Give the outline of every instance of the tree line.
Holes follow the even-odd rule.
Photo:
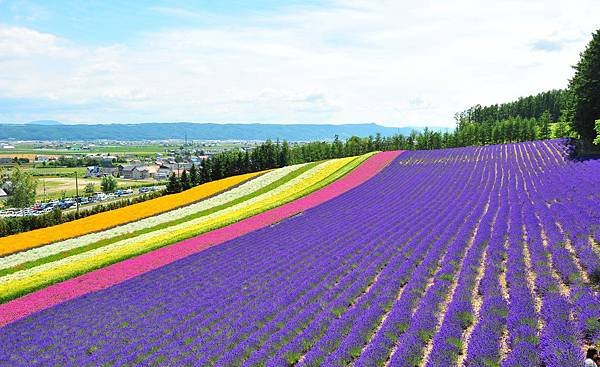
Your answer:
[[[374,135],[376,136],[360,137],[354,136],[342,141],[337,135],[332,141],[322,141],[294,144],[269,140],[260,144],[250,151],[230,151],[217,154],[203,160],[199,166],[193,165],[189,171],[183,170],[179,176],[174,171],[170,176],[166,191],[168,193],[176,193],[204,183],[235,175],[282,167],[289,165],[359,155],[375,151],[404,150],[423,150],[449,148],[478,145],[536,140],[541,136],[543,129],[532,119],[515,118],[493,126],[482,124],[465,126],[465,128],[446,131],[433,130],[426,128],[420,131],[414,130],[408,135],[398,134],[390,136]]]
[[[512,118],[531,119],[541,119],[545,113],[552,124],[558,122],[562,114],[569,107],[570,97],[567,89],[556,89],[525,97],[522,97],[515,101],[499,104],[495,104],[487,106],[482,106],[478,104],[456,114],[455,119],[459,127],[463,124],[473,123],[474,124],[488,124],[508,120]]]

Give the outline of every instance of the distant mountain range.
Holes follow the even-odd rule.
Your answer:
[[[63,123],[59,121],[53,120],[38,120],[36,121],[32,121],[26,124],[29,125],[41,125],[50,126],[59,125],[63,125]]]
[[[386,127],[372,123],[362,124],[325,125],[317,124],[229,124],[195,123],[180,122],[174,123],[107,124],[96,124],[92,125],[82,124],[67,125],[57,121],[49,120],[42,120],[24,124],[0,124],[0,139],[35,140],[98,140],[102,139],[128,141],[177,139],[200,140],[257,140],[276,139],[294,141],[331,140],[336,135],[343,139],[353,136],[365,137],[379,133],[384,136],[388,136],[399,133],[407,135],[414,129],[421,129],[408,127],[396,128]]]

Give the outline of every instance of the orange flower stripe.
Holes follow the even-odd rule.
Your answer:
[[[106,229],[141,219],[181,207],[190,204],[221,192],[240,184],[265,172],[263,171],[230,177],[200,185],[184,192],[165,196],[113,210],[101,213],[58,225],[17,234],[0,238],[0,256],[4,256],[21,251],[55,242]]]

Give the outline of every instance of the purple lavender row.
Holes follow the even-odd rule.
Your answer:
[[[331,353],[323,362],[327,365],[347,365],[352,359],[357,357],[365,343],[364,337],[368,335],[368,331],[374,328],[377,320],[381,318],[384,310],[375,306],[372,308],[361,305],[360,308],[365,309],[366,315],[360,315],[360,320],[357,324],[354,319],[350,319],[345,327],[350,327],[348,334],[354,337],[344,339],[342,344]],[[389,292],[387,298],[383,292],[380,302],[386,303],[393,299],[399,288],[395,288]],[[442,243],[450,243],[452,238],[456,234],[448,233],[443,233],[441,239]],[[381,288],[386,289],[387,285],[385,279],[378,282]],[[459,223],[455,222],[446,228],[454,228],[458,227]],[[353,311],[362,312],[357,306]],[[356,340],[362,335],[362,340]],[[389,298],[389,294],[393,297]],[[355,318],[359,317],[357,314]]]
[[[356,362],[356,366],[380,365],[386,361],[396,345],[401,348],[403,344],[399,339],[409,328],[414,314],[419,316],[415,311],[427,289],[427,284],[440,266],[439,261],[428,254],[423,266],[415,272],[404,290],[402,296],[394,305],[391,311],[372,341],[363,354]],[[460,232],[454,233],[450,241],[445,238],[442,244],[453,246],[457,248],[465,248],[468,241],[466,241],[473,229],[470,219],[482,212],[483,206],[478,197],[472,197],[465,200],[467,204],[461,207],[462,213],[458,212],[455,217],[461,221],[462,227],[460,224],[455,226]],[[479,181],[475,181],[474,185],[483,185],[486,183],[482,174]],[[447,264],[453,266],[457,264],[448,260]],[[457,251],[448,251],[453,257]],[[470,200],[476,205],[471,207]],[[470,208],[467,212],[463,209]],[[438,242],[436,247],[440,246]]]
[[[581,354],[576,331],[573,325],[566,323],[564,318],[571,314],[572,307],[565,295],[561,295],[558,280],[554,278],[550,264],[550,254],[543,244],[541,233],[543,228],[536,217],[533,205],[527,202],[524,208],[529,216],[525,217],[528,239],[528,246],[530,250],[533,269],[536,275],[536,291],[542,299],[542,308],[541,313],[544,324],[540,338],[541,361],[548,367],[553,367],[577,365],[583,362]]]
[[[449,253],[453,254],[446,264],[439,270],[440,274],[433,285],[428,291],[427,295],[421,303],[420,308],[414,313],[419,316],[411,325],[409,329],[398,341],[398,348],[390,361],[390,365],[409,366],[421,363],[423,349],[437,332],[438,320],[445,318],[439,313],[446,311],[441,309],[443,303],[446,299],[451,289],[452,281],[456,277],[456,273],[464,268],[464,263],[461,259],[466,253],[469,260],[473,257],[469,254],[479,252],[484,249],[490,234],[490,225],[493,220],[497,206],[489,201],[491,197],[497,196],[497,192],[494,192],[495,180],[495,171],[485,166],[482,176],[486,187],[482,187],[480,191],[479,206],[475,211],[473,216],[465,222],[473,233],[464,234],[458,238],[474,238],[470,246],[459,246],[460,241],[453,243],[454,248],[449,249]],[[458,282],[465,281],[459,277]]]
[[[311,365],[310,362],[318,361],[324,358],[323,364],[328,365],[346,365],[352,361],[352,359],[357,357],[365,343],[365,337],[383,315],[383,309],[372,309],[361,305],[360,308],[364,309],[358,323],[354,322],[360,316],[349,313],[345,314],[334,327],[337,327],[337,335],[342,334],[351,336],[337,341],[340,345],[336,348],[334,345],[333,351],[323,350],[319,350],[319,348],[313,348],[307,356],[307,365]],[[434,231],[439,233],[446,243],[450,242],[451,238],[456,235],[454,228],[459,228],[462,223],[460,219],[463,216],[459,215],[453,218],[453,222],[446,226],[444,231],[438,230]],[[380,279],[378,283],[382,288],[386,288],[386,279]],[[383,302],[388,303],[390,294],[381,296]],[[397,289],[393,289],[393,291],[389,292],[393,296],[397,293]],[[359,306],[352,310],[360,313]],[[323,357],[328,354],[330,355],[326,358]],[[347,332],[343,332],[347,329]]]
[[[508,340],[509,353],[507,357],[502,363],[502,367],[522,367],[539,365],[539,333],[538,326],[540,318],[536,308],[536,303],[532,289],[529,284],[529,276],[525,256],[524,247],[526,235],[523,231],[523,223],[520,210],[516,209],[520,206],[520,202],[514,190],[510,190],[507,196],[509,205],[509,221],[507,267],[506,275],[509,297],[509,310],[507,318]]]
[[[409,262],[406,265],[409,267],[404,269],[411,269],[422,261],[422,257],[427,253],[427,250],[423,251],[420,249],[418,247],[424,243],[426,244],[426,249],[430,246],[433,241],[431,233],[426,232],[422,232],[420,239],[416,238],[409,242],[417,244],[417,250],[412,252],[412,255],[416,257],[413,263]],[[298,350],[298,344],[304,344],[303,340],[306,340],[302,335],[293,342],[286,350],[281,351],[289,354],[291,350]],[[308,359],[307,364],[312,363],[319,360],[321,356],[319,356],[319,345],[313,351],[313,353],[308,355]],[[327,325],[329,320],[326,316],[325,318],[319,321],[321,325]],[[271,360],[268,365],[269,365],[277,360]]]
[[[439,331],[434,335],[432,349],[426,366],[446,366],[450,364],[455,365],[458,361],[459,355],[463,353],[463,335],[474,321],[474,306],[473,293],[478,283],[480,265],[490,239],[492,221],[498,216],[502,217],[503,206],[499,206],[500,213],[494,213],[491,207],[482,219],[473,242],[472,250],[468,252],[458,278],[457,286],[450,304],[449,304]],[[496,187],[491,196],[497,198],[500,188]],[[498,205],[497,201],[494,206]]]
[[[588,203],[593,200],[576,200],[574,205],[566,206],[558,203],[554,206],[554,210],[549,210],[546,205],[539,204],[546,201],[543,196],[544,191],[536,191],[531,194],[536,202],[536,213],[543,223],[546,230],[554,267],[564,283],[571,288],[571,301],[574,318],[579,320],[577,329],[579,343],[587,342],[590,346],[600,341],[600,324],[598,320],[600,313],[600,299],[590,286],[583,281],[581,273],[575,261],[583,259],[584,268],[588,269],[587,274],[596,267],[600,266],[600,258],[587,243],[583,244],[576,240],[583,237],[587,240],[586,228],[593,227],[594,223],[599,223],[597,210],[589,212],[576,203]],[[595,176],[589,172],[585,175],[588,185],[580,185],[579,194],[593,199],[594,183],[588,179]],[[575,256],[566,248],[565,243],[577,243]],[[575,187],[574,183],[567,182],[560,185],[552,185],[552,187]],[[557,177],[564,181],[578,176],[574,174]],[[579,170],[585,171],[590,164],[578,165]],[[570,197],[567,192],[560,196],[566,199]],[[577,164],[570,164],[565,166],[571,168]],[[556,176],[556,171],[564,171],[558,168],[553,171]]]
[[[483,298],[481,308],[468,344],[465,366],[480,366],[499,365],[502,335],[505,328],[508,309],[507,303],[502,293],[502,286],[500,282],[500,277],[504,271],[503,261],[506,259],[505,240],[504,236],[507,228],[507,218],[503,216],[497,216],[490,235],[490,242],[487,249],[484,265],[484,274],[479,285],[479,292]]]
[[[248,363],[258,363],[258,360],[265,357],[265,352],[258,354],[254,353],[256,354],[250,359]],[[247,346],[244,342],[236,347],[236,350],[240,351],[241,350],[247,350],[248,344]],[[346,296],[340,298],[341,302],[344,303],[348,302],[347,299],[352,298],[352,296],[350,297]],[[339,311],[342,308],[338,304],[336,308],[336,306],[332,306],[334,310],[339,310],[337,311],[335,312],[341,312]],[[385,235],[385,231],[383,231],[383,236],[389,240],[392,239],[386,236],[388,235]],[[372,240],[376,242],[379,241],[376,236]],[[397,232],[400,228],[397,227],[393,229]],[[298,330],[298,327],[294,327],[293,330]],[[310,319],[314,319],[311,315]],[[367,272],[368,275],[372,272]],[[357,288],[361,290],[361,287]],[[301,327],[302,330],[305,327]],[[394,249],[392,248],[390,247],[390,249]],[[399,250],[400,248],[396,249]],[[256,345],[253,346],[256,347]],[[289,355],[288,358],[290,358]],[[386,257],[388,256],[383,256]]]
[[[287,349],[282,350],[282,354],[284,352],[289,353],[291,349],[292,350],[298,350],[297,348],[301,347],[301,345],[305,343],[311,341],[306,339],[301,338],[297,338],[296,341],[286,348]],[[275,362],[274,360],[270,360],[268,365]],[[277,365],[277,363],[283,363],[285,362],[281,361],[274,364]],[[313,330],[315,330],[314,327]],[[297,353],[299,352],[294,352]]]
[[[284,339],[290,340],[294,335],[284,332],[277,335],[274,334],[272,338],[267,339],[264,344],[267,345],[263,353],[255,353],[246,363],[246,365],[253,365],[265,359],[267,355],[273,355],[273,354],[277,348],[269,348],[272,342],[282,346],[286,343]],[[309,315],[305,314],[301,317],[296,318],[290,326],[295,326],[287,329],[289,329],[300,332],[305,329],[302,324],[306,325],[306,327],[309,327],[311,322],[316,318],[318,313],[323,311],[323,309],[317,308],[314,313],[310,313]],[[396,256],[399,256],[406,260],[404,252],[405,248],[399,244],[399,247],[394,247],[390,246],[396,254],[390,254],[390,259],[383,271],[388,272],[392,267]],[[344,302],[343,298],[338,298],[339,301],[322,302],[322,304],[329,304],[333,302],[337,303]],[[287,355],[288,361],[293,361],[293,356]],[[338,312],[342,312],[333,305],[332,309]],[[393,238],[391,238],[391,243],[395,242]],[[379,278],[383,275],[379,274]]]

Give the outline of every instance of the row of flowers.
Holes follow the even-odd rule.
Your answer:
[[[5,256],[10,254],[62,240],[106,229],[175,209],[195,202],[211,196],[235,186],[264,173],[265,172],[255,172],[226,178],[201,185],[177,194],[170,195],[106,212],[101,213],[55,226],[44,228],[0,238],[0,256]]]
[[[105,267],[64,282],[59,283],[4,304],[0,306],[0,326],[70,299],[117,284],[198,252],[216,244],[233,239],[249,232],[265,227],[336,197],[368,180],[397,156],[398,152],[390,153],[385,152],[370,157],[366,162],[362,163],[368,156],[360,157],[336,172],[331,179],[343,176],[333,183],[322,189],[289,203],[227,226],[181,242]]]
[[[294,172],[302,170],[306,165],[300,164],[273,170],[224,192],[196,203],[153,216],[105,230],[96,232],[70,239],[56,242],[51,244],[10,255],[3,258],[0,267],[0,275],[9,269],[53,255],[68,251],[104,240],[118,237],[123,235],[132,236],[138,231],[162,225],[168,226],[170,222],[176,221],[222,205],[228,204],[256,193],[274,183],[278,183],[282,179]]]
[[[95,249],[10,274],[0,278],[0,293],[4,300],[10,299],[39,288],[107,265],[126,258],[158,248],[229,224],[293,200],[306,193],[306,190],[315,190],[328,183],[327,178],[355,160],[362,160],[366,157],[356,158],[352,157],[326,161],[317,165],[282,185],[257,196],[207,215],[133,237],[128,236],[124,239]]]

